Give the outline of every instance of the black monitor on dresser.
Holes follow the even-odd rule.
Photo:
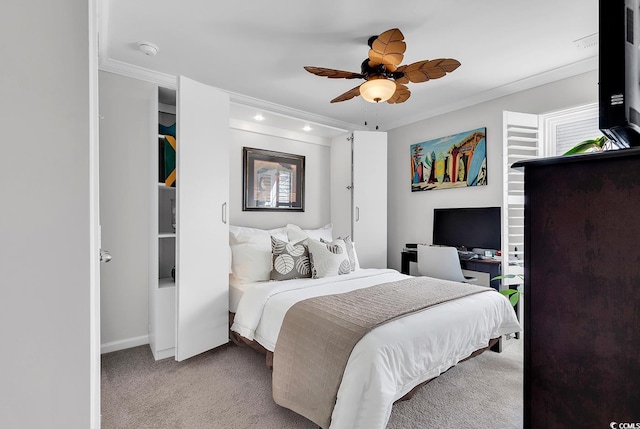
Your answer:
[[[501,207],[474,207],[472,208],[434,208],[433,235],[433,244],[452,246],[462,250],[470,250],[474,248],[497,250],[501,250]]]

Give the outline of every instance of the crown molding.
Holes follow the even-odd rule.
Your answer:
[[[221,89],[229,94],[230,100],[233,103],[265,111],[282,116],[307,122],[315,125],[346,132],[356,130],[366,130],[367,128],[360,125],[350,123],[333,119],[259,99]],[[127,63],[107,58],[101,55],[99,69],[102,71],[118,74],[132,78],[147,81],[169,89],[177,89],[177,80],[176,76],[159,72]],[[102,48],[106,51],[106,46]]]
[[[552,70],[528,77],[472,96],[458,102],[442,105],[429,110],[422,110],[417,115],[408,116],[385,127],[385,131],[408,125],[426,119],[448,113],[478,104],[534,88],[540,86],[596,70],[598,70],[598,56],[594,56],[584,60]]]
[[[177,80],[175,76],[168,74],[159,72],[127,63],[111,59],[101,59],[99,70],[117,74],[153,83],[166,88],[173,89],[177,89]]]
[[[520,92],[598,69],[598,56],[594,56],[587,59],[549,71],[545,72],[483,92],[459,101],[439,106],[429,110],[422,110],[414,115],[407,116],[399,120],[386,125],[379,131],[387,131],[485,102]],[[232,103],[263,110],[279,115],[294,119],[302,120],[316,125],[330,128],[340,131],[368,131],[367,127],[360,125],[337,120],[286,106],[231,92],[221,89],[229,94]],[[100,70],[150,82],[171,89],[177,89],[177,76],[159,72],[108,58],[102,55],[107,49],[103,34],[101,32],[100,54]]]

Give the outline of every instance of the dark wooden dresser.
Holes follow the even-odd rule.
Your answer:
[[[635,148],[601,153],[520,162],[514,166],[525,170],[525,276],[524,299],[524,427],[533,429],[580,428],[640,427],[640,150]],[[634,423],[639,426],[625,426],[621,423]]]

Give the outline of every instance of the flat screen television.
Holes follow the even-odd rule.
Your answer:
[[[477,248],[495,250],[501,249],[501,207],[485,207],[477,208],[434,208],[433,233],[433,245],[441,245],[452,246],[462,250],[470,250]]]
[[[599,128],[618,148],[640,146],[640,45],[639,41],[640,37],[640,0],[599,0]]]

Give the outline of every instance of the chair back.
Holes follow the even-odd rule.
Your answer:
[[[457,249],[453,247],[441,246],[437,246],[417,245],[417,255],[418,273],[423,276],[427,276],[442,279],[462,282],[469,281],[464,275],[462,271],[458,254]]]

